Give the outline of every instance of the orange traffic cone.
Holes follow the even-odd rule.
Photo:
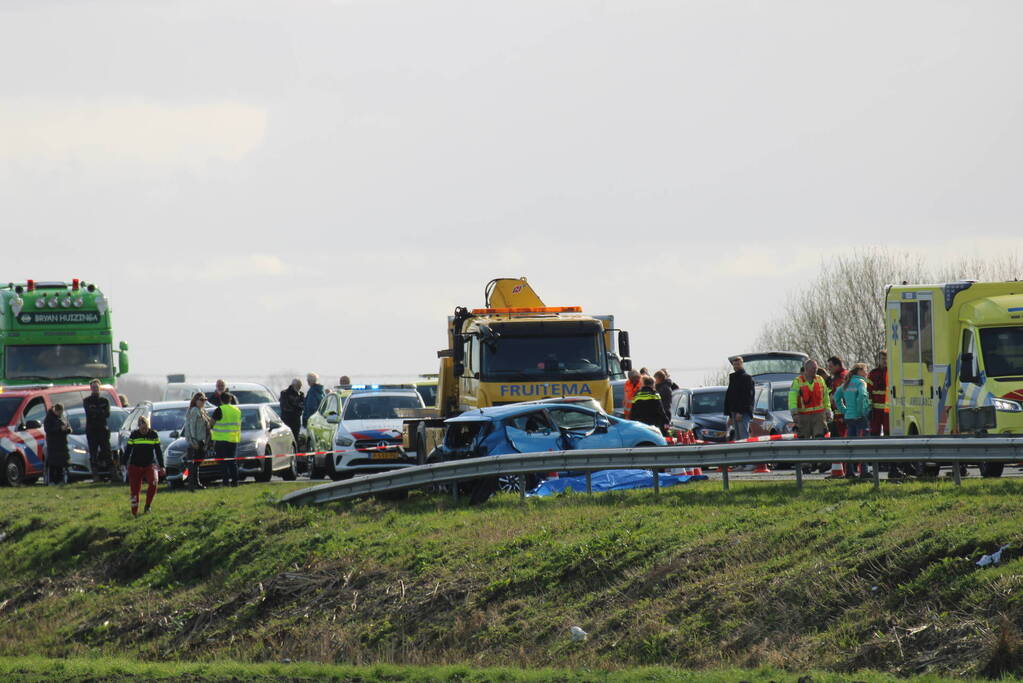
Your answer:
[[[771,473],[771,471],[766,463],[758,463],[752,473]]]
[[[694,476],[702,476],[702,469],[699,467],[693,467],[695,468],[691,468],[691,474]]]
[[[844,464],[840,462],[832,464],[832,468],[830,474],[830,478],[845,478]]]

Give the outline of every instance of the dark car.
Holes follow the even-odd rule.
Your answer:
[[[726,442],[734,438],[734,429],[728,427],[724,407],[726,386],[712,386],[697,388],[685,388],[674,391],[672,395],[671,412],[671,428],[682,431],[691,431],[697,439],[712,442]]]
[[[788,396],[792,381],[775,381],[756,385],[754,415],[750,425],[750,436],[762,436],[795,433],[795,424],[788,406]]]

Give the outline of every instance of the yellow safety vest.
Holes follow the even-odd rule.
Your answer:
[[[219,406],[222,417],[215,424],[212,429],[212,441],[223,441],[233,443],[239,443],[241,434],[241,413],[240,409],[233,405],[226,404]]]

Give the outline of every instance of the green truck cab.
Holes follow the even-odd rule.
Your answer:
[[[124,341],[114,348],[109,299],[93,284],[73,279],[71,283],[27,281],[23,283],[11,283],[0,289],[0,385],[13,386],[45,382],[57,384],[76,384],[95,379],[110,383],[129,370],[128,347]]]

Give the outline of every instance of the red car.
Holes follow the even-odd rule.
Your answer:
[[[42,476],[45,458],[45,437],[42,426],[47,411],[56,403],[62,403],[66,409],[80,407],[84,398],[90,394],[89,385],[34,385],[0,388],[0,464],[3,468],[0,478],[0,485],[11,486],[35,483]],[[101,387],[101,392],[114,407],[122,405],[114,387],[107,385]]]

